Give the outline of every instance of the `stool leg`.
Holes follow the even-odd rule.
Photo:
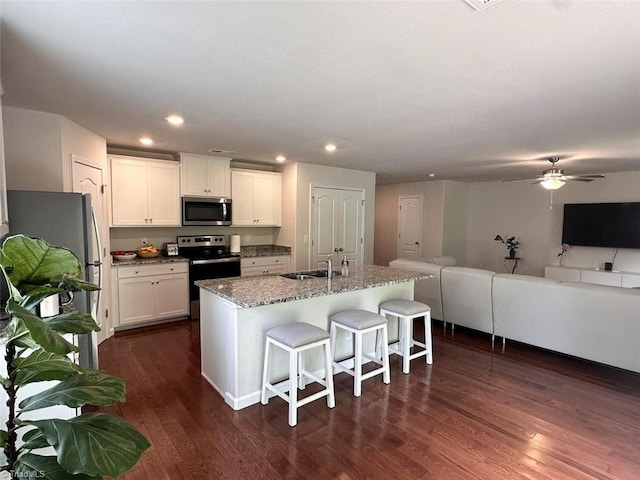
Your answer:
[[[403,373],[407,375],[410,371],[410,361],[411,347],[413,339],[412,337],[411,330],[412,318],[405,316],[399,317],[399,319],[402,323],[402,328],[404,339],[402,346],[403,364]]]
[[[387,325],[386,324],[383,326],[382,333],[383,342],[382,347],[382,361],[384,370],[383,373],[383,381],[386,385],[390,383],[390,374],[389,359],[388,342],[388,338]]]
[[[297,356],[297,352],[289,351],[290,359],[289,384],[289,425],[292,427],[297,424],[297,365],[298,360]]]
[[[355,346],[354,351],[355,355],[354,362],[354,396],[359,397],[361,396],[362,370],[362,333],[358,332],[354,332],[355,340]],[[385,348],[383,344],[383,349]]]
[[[298,357],[298,387],[300,390],[304,390],[306,386],[306,379],[303,373],[305,370],[305,351],[301,351],[297,353]]]
[[[335,354],[336,342],[337,332],[337,328],[334,322],[331,322],[330,331],[330,347],[332,358],[332,362],[333,362]],[[332,375],[333,373],[333,366],[332,368]]]
[[[323,346],[325,355],[325,377],[326,387],[328,391],[327,401],[327,405],[330,409],[335,407],[335,397],[333,380],[332,357],[332,353],[329,342],[325,342]]]
[[[431,327],[431,315],[429,311],[424,315],[425,343],[427,350],[427,352],[425,356],[427,364],[432,364],[433,362],[432,334]]]
[[[270,349],[271,343],[267,337],[265,344],[265,349],[263,371],[261,402],[263,405],[267,405],[269,398],[267,389],[267,385],[269,382],[270,363],[271,359],[270,354]]]

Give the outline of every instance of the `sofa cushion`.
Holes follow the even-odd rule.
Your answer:
[[[460,267],[444,267],[441,271],[442,302],[444,321],[463,326],[488,333],[493,333],[493,308],[491,298],[493,271],[474,268]]]

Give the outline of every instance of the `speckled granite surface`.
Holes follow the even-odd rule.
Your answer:
[[[241,247],[241,257],[277,256],[280,255],[291,255],[291,247],[276,245],[246,245]]]
[[[187,258],[179,256],[173,256],[169,257],[161,255],[155,258],[150,258],[146,259],[138,257],[131,260],[118,260],[112,259],[112,266],[142,265],[156,264],[161,263],[167,263],[186,262],[190,261]]]
[[[350,275],[346,277],[338,276],[332,279],[330,285],[327,278],[315,278],[302,280],[290,279],[276,275],[241,277],[195,281],[196,285],[221,297],[243,308],[248,308],[346,292],[428,278],[433,275],[380,266],[366,265],[351,268]]]

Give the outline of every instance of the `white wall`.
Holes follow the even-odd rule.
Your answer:
[[[505,246],[492,240],[497,233],[506,236],[515,235],[522,244],[519,255],[524,259],[517,273],[544,276],[544,265],[558,264],[557,256],[561,248],[562,217],[564,203],[586,203],[640,201],[640,171],[607,174],[605,179],[600,179],[590,183],[569,182],[554,193],[553,208],[550,208],[550,192],[537,185],[530,185],[526,182],[489,182],[468,184],[467,265],[481,267],[499,271],[505,271],[503,258],[506,252]],[[602,268],[604,262],[612,260],[614,249],[582,247],[571,247],[565,256],[564,265],[597,268]],[[614,268],[623,271],[640,271],[640,250],[620,250],[617,254]]]
[[[396,258],[398,231],[398,196],[419,195],[423,197],[422,240],[422,257],[440,256],[443,252],[443,228],[445,183],[440,181],[379,185],[376,189],[375,236],[375,243],[374,264],[387,266],[390,261]]]
[[[72,191],[71,154],[87,162],[103,168],[104,172],[108,172],[106,157],[106,139],[59,115],[9,107],[5,107],[2,112],[5,132],[5,145],[7,188],[12,189],[19,189],[45,191]]]
[[[443,254],[455,256],[459,265],[473,266],[501,272],[507,271],[503,261],[507,251],[505,246],[493,240],[497,234],[504,236],[515,235],[522,244],[518,254],[523,258],[516,273],[544,276],[544,266],[559,264],[557,255],[561,249],[563,203],[586,203],[640,201],[640,171],[631,172],[606,174],[606,178],[589,183],[569,182],[554,193],[554,209],[550,209],[550,192],[537,185],[531,185],[527,182],[492,182],[466,183],[446,181],[382,185],[377,186],[375,264],[385,265],[396,256],[397,222],[397,201],[399,195],[424,194],[423,243],[428,246],[422,254],[426,257]],[[640,272],[640,250],[621,249],[616,253],[614,249],[579,247],[573,246],[564,256],[563,265],[590,268],[602,268],[604,263],[611,261],[615,253],[614,270]],[[441,240],[441,251],[437,250]]]

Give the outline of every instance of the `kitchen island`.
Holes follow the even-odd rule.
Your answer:
[[[396,298],[413,299],[415,281],[431,277],[427,274],[371,265],[353,267],[348,277],[293,279],[273,275],[205,280],[196,282],[200,290],[200,308],[201,374],[224,398],[228,405],[237,410],[259,402],[261,385],[265,332],[276,326],[302,321],[329,330],[329,316],[340,311],[350,309],[362,309],[377,312],[379,303]],[[276,351],[273,360],[274,373],[284,378],[288,376],[288,358],[284,352]],[[346,335],[337,337],[336,357],[346,357],[351,348],[351,340]],[[306,365],[321,370],[321,357],[310,352]],[[373,338],[364,344],[366,348],[373,352]],[[390,321],[390,338],[394,333],[394,321]]]

